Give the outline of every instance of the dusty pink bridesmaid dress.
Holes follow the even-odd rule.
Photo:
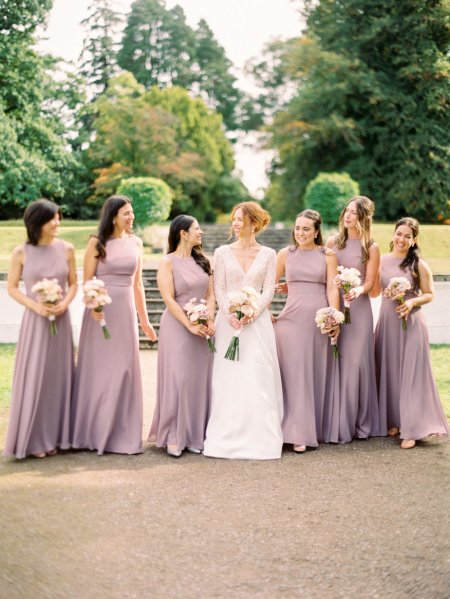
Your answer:
[[[396,427],[401,429],[400,435],[402,439],[418,440],[433,434],[445,435],[450,432],[441,404],[431,368],[428,333],[422,308],[413,308],[407,320],[407,330],[402,330],[401,321],[395,311],[398,302],[383,297],[375,335],[375,350],[381,424],[384,429]],[[389,254],[381,257],[381,283],[382,289],[387,287],[392,277],[406,277],[413,285],[413,280],[409,271],[400,269],[401,259]],[[413,290],[407,292],[405,299],[415,296]]]
[[[49,320],[28,309],[25,309],[18,341],[12,391],[10,418],[4,455],[24,458],[33,453],[47,452],[56,448],[69,449],[69,431],[70,401],[73,370],[73,349],[70,316],[68,311],[56,319],[58,335],[51,335]],[[56,278],[63,289],[66,290],[69,269],[64,241],[56,239],[51,245],[35,246],[25,243],[25,258],[23,277],[27,295],[36,299],[31,289],[35,283],[44,278]]]
[[[366,439],[370,436],[387,435],[386,429],[380,430],[377,388],[376,384],[373,327],[373,319],[370,299],[366,293],[350,303],[351,323],[342,325],[339,338],[340,357],[339,361],[340,381],[339,436],[338,441],[342,443],[349,442],[354,438]],[[362,260],[362,253],[361,242],[357,240],[346,240],[346,247],[340,249],[335,246],[334,250],[338,259],[338,264],[348,268],[357,268],[361,274],[361,284],[364,284],[366,267]],[[343,293],[341,289],[341,310],[344,311]]]
[[[83,316],[72,402],[72,444],[74,448],[83,448],[97,451],[98,455],[108,452],[132,454],[142,453],[143,403],[138,340],[138,329],[133,287],[133,280],[138,266],[139,250],[136,237],[132,235],[109,240],[106,245],[106,259],[98,263],[96,276],[104,282],[113,302],[104,308],[106,324],[111,334],[111,339],[105,339],[100,324],[90,316],[90,310],[86,309]]]
[[[206,339],[192,334],[166,309],[162,314],[158,347],[157,396],[156,406],[148,441],[155,441],[158,447],[174,446],[182,450],[189,446],[203,451],[206,426],[209,413],[211,388],[212,354],[209,350]],[[192,298],[196,298],[197,302],[206,297],[209,283],[209,276],[193,259],[169,255],[173,268],[173,277],[176,302],[182,307]]]
[[[284,414],[282,425],[284,442],[312,447],[317,447],[320,441],[334,441],[337,437],[337,418],[332,416],[338,404],[338,375],[337,362],[332,354],[329,337],[322,334],[315,324],[316,311],[327,306],[326,285],[327,275],[325,254],[322,248],[315,248],[310,250],[297,249],[288,251],[286,262],[286,280],[288,284],[288,296],[286,304],[275,324],[276,341],[283,388]],[[336,430],[331,430],[332,422],[336,426]]]

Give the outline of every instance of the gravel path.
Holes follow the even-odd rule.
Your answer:
[[[374,439],[343,446],[325,446],[300,457],[287,450],[280,461],[258,462],[216,460],[188,454],[176,461],[150,445],[141,456],[96,455],[88,452],[70,452],[43,460],[0,460],[0,481],[2,566],[0,570],[0,598],[5,599],[145,599],[274,598],[333,599],[347,598],[446,599],[450,596],[450,478],[449,474],[450,442],[430,439],[410,451],[400,451],[397,439]],[[145,422],[147,432],[154,398],[156,352],[141,352],[147,401]]]

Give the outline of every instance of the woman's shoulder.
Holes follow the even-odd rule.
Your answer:
[[[268,256],[266,257],[272,257],[276,256],[276,252],[274,249],[267,246],[261,246],[260,252],[261,251]]]
[[[143,242],[141,238],[136,235],[136,234],[133,233],[129,235],[129,238],[135,242],[139,248],[142,248],[143,246]]]
[[[26,249],[25,249],[27,244],[23,243],[16,246],[13,250],[11,254],[11,258],[16,259],[20,259],[24,257]]]
[[[58,239],[60,240],[57,240],[62,248],[67,252],[73,252],[75,249],[74,244],[63,239]]]
[[[322,251],[326,257],[336,257],[336,252],[328,246],[327,245],[325,246],[320,246],[320,251]]]

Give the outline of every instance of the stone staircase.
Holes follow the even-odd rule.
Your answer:
[[[159,325],[161,316],[165,306],[158,289],[156,281],[157,269],[145,269],[143,273],[146,300],[149,317],[151,323],[157,332],[159,331]],[[211,256],[216,248],[232,240],[228,240],[229,234],[229,225],[212,225],[201,225],[204,232],[204,242],[203,246],[206,253]],[[287,229],[278,229],[271,227],[258,236],[258,240],[262,245],[266,245],[278,251],[290,243],[291,230]],[[286,296],[276,294],[271,305],[271,311],[276,315],[281,311],[285,303]],[[140,332],[140,349],[157,349],[157,343],[152,343]]]

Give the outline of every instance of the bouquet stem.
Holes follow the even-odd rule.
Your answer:
[[[402,326],[402,330],[406,331],[407,329],[407,322],[406,317],[402,317],[401,320]],[[400,298],[397,300],[399,305],[403,304],[404,302],[404,298]]]
[[[210,336],[206,336],[209,349],[211,353],[217,353],[216,347],[215,346],[214,341]]]
[[[337,344],[337,342],[332,340],[331,343],[332,350],[333,354],[334,359],[338,359],[340,355],[339,352]]]
[[[350,311],[350,306],[345,304],[344,307],[344,324],[351,324]]]
[[[106,324],[105,320],[101,320],[103,321],[100,321],[100,326],[101,324],[103,334],[105,339],[110,339],[111,337],[111,335],[106,325]]]
[[[50,332],[52,336],[57,335],[58,331],[56,323],[56,317],[53,315],[52,315],[48,317],[48,319],[50,322]]]

